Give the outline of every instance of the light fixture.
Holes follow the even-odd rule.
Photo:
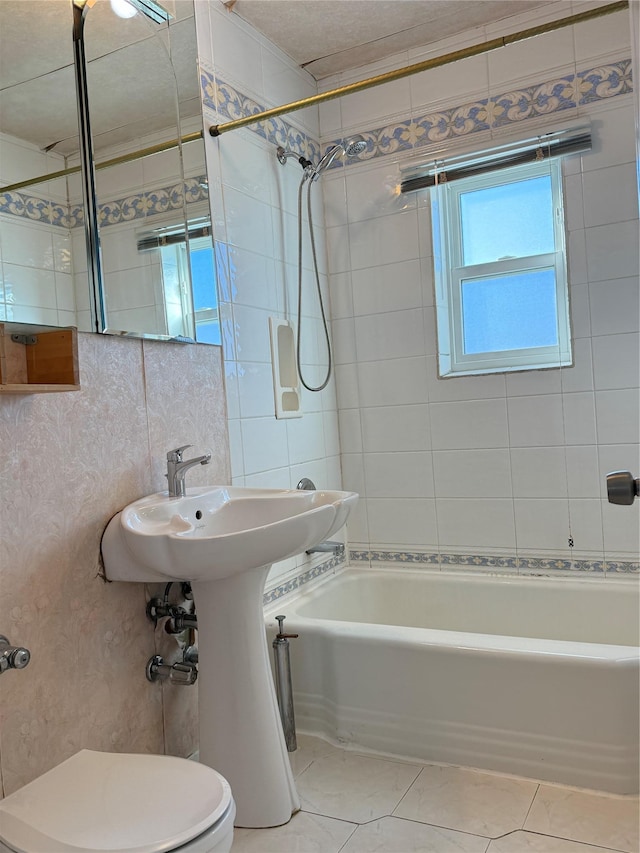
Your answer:
[[[151,20],[158,24],[166,23],[173,17],[161,5],[153,0],[127,0],[136,10],[141,12]]]
[[[131,18],[137,14],[136,8],[127,0],[110,0],[111,6],[114,13],[121,18]]]

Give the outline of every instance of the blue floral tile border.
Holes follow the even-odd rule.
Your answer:
[[[57,203],[41,198],[18,192],[0,192],[0,213],[28,219],[32,221],[68,229],[82,223],[74,220],[75,213],[70,210],[68,205]],[[83,209],[79,208],[81,214]]]
[[[269,107],[242,93],[232,85],[216,77],[214,73],[201,65],[200,70],[201,95],[203,107],[213,112],[220,119],[234,120],[265,111]],[[248,129],[274,145],[279,145],[315,161],[320,158],[320,146],[318,142],[279,116],[249,126]]]
[[[165,187],[131,194],[99,205],[98,210],[99,225],[103,227],[120,224],[182,208],[184,203],[188,205],[208,199],[207,179],[205,174]],[[0,193],[0,214],[4,213],[48,225],[69,229],[83,225],[84,221],[84,211],[81,205],[66,206],[17,192]]]
[[[198,177],[190,178],[168,187],[132,194],[125,197],[101,204],[98,211],[99,225],[104,227],[123,223],[183,208],[184,204],[191,204],[208,199],[207,179],[204,175]]]
[[[339,168],[403,151],[417,149],[528,120],[633,92],[631,59],[626,59],[507,92],[500,95],[405,119],[377,128],[361,131],[367,143],[366,151],[343,162],[337,158],[330,168]],[[172,186],[131,195],[99,206],[99,216],[101,225],[113,225],[176,208],[182,205],[182,191],[188,203],[207,199],[203,176]],[[0,213],[68,229],[82,225],[84,218],[82,206],[68,206],[23,193],[0,191]],[[230,121],[268,108],[222,80],[216,80],[213,73],[201,66],[200,81],[203,107]],[[319,159],[321,151],[319,143],[281,117],[275,117],[248,127],[270,143],[283,146],[314,161]]]
[[[310,582],[317,579],[339,567],[343,566],[346,562],[346,550],[343,545],[332,558],[318,565],[313,567],[305,572],[270,590],[263,595],[263,607],[273,603]]]
[[[339,168],[394,153],[440,144],[448,140],[462,138],[480,132],[516,124],[525,120],[550,115],[628,93],[633,92],[631,59],[618,61],[503,93],[497,96],[397,121],[390,125],[359,131],[367,142],[367,149],[359,155],[344,161],[336,159],[330,168]],[[221,79],[217,81],[213,73],[201,67],[201,92],[204,107],[215,112],[218,117],[233,120],[268,109]],[[269,142],[286,147],[313,160],[318,158],[320,148],[316,142],[281,118],[279,117],[247,127]]]
[[[439,569],[467,567],[471,569],[495,569],[505,572],[552,575],[557,572],[586,574],[603,577],[613,574],[620,575],[640,575],[640,562],[601,559],[595,560],[509,556],[431,553],[414,550],[365,550],[349,549],[348,556],[344,547],[333,558],[279,585],[264,594],[263,607],[272,604],[309,583],[338,568],[343,568],[350,564],[358,565],[393,564],[400,566],[427,566]]]
[[[621,574],[640,574],[640,562],[607,560],[606,558],[593,560],[556,558],[525,557],[516,555],[504,556],[429,553],[416,550],[349,550],[349,559],[351,563],[396,563],[400,565],[426,565],[443,568],[450,566],[476,568],[494,568],[509,572],[579,572],[600,575],[612,573]]]

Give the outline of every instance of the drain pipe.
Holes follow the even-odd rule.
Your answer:
[[[284,634],[283,624],[286,617],[281,615],[275,617],[279,625],[279,631],[273,642],[275,669],[275,683],[276,693],[285,740],[288,752],[294,752],[297,748],[290,661],[289,648],[289,638],[298,638],[298,634]]]

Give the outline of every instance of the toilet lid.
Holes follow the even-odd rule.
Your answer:
[[[207,830],[223,816],[232,802],[231,790],[225,779],[213,769],[190,760],[161,755],[115,754],[83,750],[0,802],[0,840],[18,853],[161,853],[173,850]]]

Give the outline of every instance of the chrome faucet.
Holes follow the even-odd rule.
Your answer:
[[[169,496],[176,497],[185,497],[185,475],[187,470],[192,467],[199,464],[204,465],[209,463],[211,459],[211,453],[183,461],[182,455],[184,451],[193,445],[186,445],[167,452],[167,475]]]

